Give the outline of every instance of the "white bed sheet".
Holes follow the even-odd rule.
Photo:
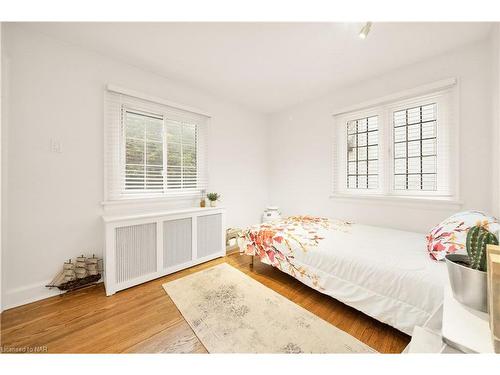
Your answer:
[[[352,224],[346,232],[338,231],[325,231],[321,233],[324,237],[318,246],[309,251],[294,251],[294,263],[303,266],[320,277],[322,292],[410,335],[416,325],[422,326],[435,310],[439,308],[443,301],[443,289],[448,280],[445,263],[431,260],[426,251],[424,234],[357,224]],[[304,283],[314,288],[310,279],[298,278]]]

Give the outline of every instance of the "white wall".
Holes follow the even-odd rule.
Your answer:
[[[0,21],[0,314],[3,310],[3,303],[2,305],[3,297],[2,299],[3,293],[3,286],[2,279],[3,275],[2,268],[2,259],[3,255],[2,250],[2,214],[1,216],[2,208],[2,168],[1,164],[2,146],[2,85],[2,24]],[[0,328],[1,326],[1,320],[0,322]]]
[[[491,66],[492,77],[491,81],[492,87],[492,122],[493,126],[492,147],[492,152],[493,168],[492,172],[493,182],[492,186],[493,190],[492,198],[493,200],[493,213],[498,217],[500,217],[500,26],[497,22],[493,28],[491,35],[491,54],[492,68]]]
[[[359,200],[340,200],[330,198],[332,190],[332,114],[335,110],[446,78],[457,77],[460,82],[460,161],[461,165],[460,186],[463,207],[492,211],[492,120],[490,43],[486,40],[423,62],[405,67],[382,76],[352,86],[339,89],[323,98],[302,104],[271,117],[269,138],[273,144],[270,172],[270,196],[272,203],[281,207],[285,214],[314,214],[348,219],[357,222],[424,232],[457,209],[427,206]]]
[[[197,107],[212,114],[209,145],[210,189],[221,193],[223,198],[221,204],[227,208],[227,225],[232,226],[245,226],[259,221],[259,216],[268,200],[265,136],[266,118],[165,78],[23,29],[18,25],[4,24],[4,47],[6,79],[3,84],[6,101],[3,172],[4,190],[4,222],[5,306],[10,307],[49,295],[44,286],[60,268],[64,260],[84,252],[101,254],[103,249],[103,233],[101,220],[103,193],[103,98],[105,84],[111,83],[186,105]],[[61,141],[62,153],[50,153],[50,138]],[[183,202],[175,204],[190,205],[194,202]]]

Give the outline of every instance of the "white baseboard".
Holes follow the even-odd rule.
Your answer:
[[[9,309],[30,303],[47,298],[61,294],[57,289],[49,289],[45,286],[52,280],[47,280],[47,281],[16,288],[10,290],[6,290],[3,299],[3,309],[4,311]]]

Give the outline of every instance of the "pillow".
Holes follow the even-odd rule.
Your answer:
[[[480,225],[491,232],[498,236],[498,232],[500,229],[500,225],[497,219],[478,211],[464,211],[451,216],[432,229],[427,236],[427,249],[432,259],[439,260],[443,260],[447,254],[459,253],[466,254],[466,239],[469,229],[476,225]]]

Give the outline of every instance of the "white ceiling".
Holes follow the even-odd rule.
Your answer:
[[[374,23],[371,32],[366,40],[359,39],[357,35],[362,25],[358,23],[24,23],[23,26],[101,53],[240,103],[254,110],[266,113],[275,112],[305,100],[320,96],[341,86],[378,75],[404,65],[410,64],[486,37],[492,25],[488,23]]]

